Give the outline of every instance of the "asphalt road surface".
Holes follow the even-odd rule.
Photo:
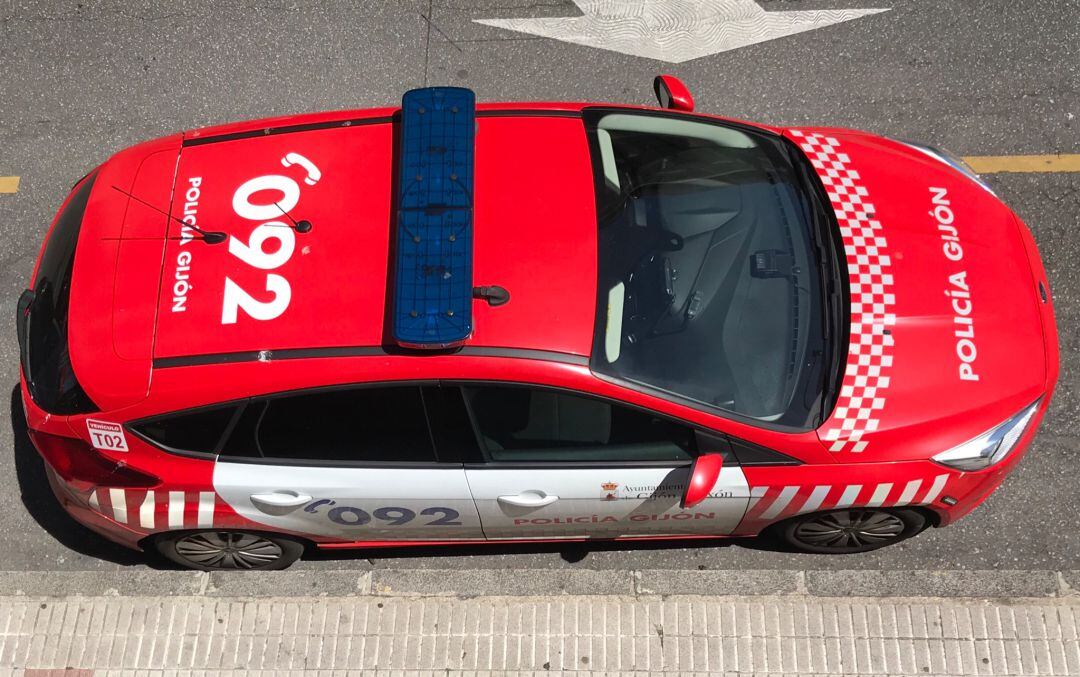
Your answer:
[[[18,192],[0,195],[0,316],[7,323],[0,335],[0,383],[11,395],[11,414],[0,421],[0,570],[113,569],[142,562],[139,555],[108,546],[69,521],[52,500],[28,440],[17,396],[18,366],[13,316],[50,218],[75,180],[115,151],[135,142],[206,124],[289,113],[395,104],[409,87],[443,84],[471,87],[482,100],[582,100],[651,103],[651,78],[659,72],[675,73],[690,85],[700,110],[766,122],[848,126],[945,147],[961,155],[1080,153],[1080,4],[1058,0],[787,0],[763,0],[766,10],[890,7],[892,11],[675,65],[475,24],[473,19],[572,16],[581,11],[568,0],[433,0],[341,2],[31,2],[0,0],[0,176],[20,176]],[[527,568],[1070,569],[1080,568],[1080,532],[1077,528],[1080,456],[1080,339],[1074,330],[1080,318],[1080,173],[994,174],[993,186],[1033,229],[1050,275],[1061,333],[1062,373],[1055,401],[1032,451],[1003,487],[968,519],[876,553],[841,557],[784,554],[756,542],[700,543],[692,547],[477,547],[435,552],[417,549],[320,556],[300,563],[300,568]]]

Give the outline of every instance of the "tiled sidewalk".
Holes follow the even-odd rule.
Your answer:
[[[993,602],[966,599],[836,599],[805,597],[688,597],[576,596],[471,598],[350,596],[331,598],[244,598],[166,597],[0,598],[0,674],[72,674],[128,674],[132,675],[247,674],[260,671],[384,674],[501,675],[571,673],[577,674],[872,675],[1080,675],[1080,598]]]

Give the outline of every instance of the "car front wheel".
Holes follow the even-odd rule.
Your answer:
[[[800,516],[776,526],[775,532],[790,547],[805,552],[827,554],[846,554],[870,551],[898,542],[917,534],[929,526],[927,518],[919,511],[870,508],[852,508]]]
[[[303,554],[305,547],[300,541],[276,534],[231,530],[205,530],[199,531],[170,532],[158,535],[154,542],[157,551],[166,558],[184,567],[207,571],[230,570],[278,570],[287,568]]]

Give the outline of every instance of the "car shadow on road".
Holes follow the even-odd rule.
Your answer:
[[[567,564],[576,564],[585,561],[590,553],[668,550],[673,548],[703,550],[736,546],[748,549],[787,552],[784,548],[767,537],[753,538],[724,538],[651,540],[638,542],[629,541],[595,540],[567,543],[539,543],[533,542],[465,545],[409,546],[369,549],[343,550],[321,550],[311,547],[302,558],[306,561],[329,561],[366,560],[375,565],[379,560],[425,558],[467,558],[471,557],[558,554]]]
[[[566,563],[575,564],[586,560],[590,553],[650,551],[678,549],[695,550],[735,547],[762,551],[791,552],[788,548],[774,538],[765,535],[757,537],[730,537],[679,539],[623,540],[619,541],[595,539],[568,543],[542,543],[534,541],[515,543],[386,547],[350,550],[321,550],[311,547],[302,558],[307,561],[366,560],[373,564],[380,560],[439,557],[467,558],[472,557],[547,554],[558,554]]]
[[[32,518],[52,537],[66,547],[80,554],[122,565],[146,564],[146,559],[142,554],[117,545],[94,533],[71,518],[59,503],[51,490],[45,470],[44,462],[34,448],[27,432],[27,424],[22,405],[20,388],[17,383],[11,394],[11,420],[14,442],[14,460],[21,501]]]

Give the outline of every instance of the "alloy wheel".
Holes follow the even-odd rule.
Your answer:
[[[218,569],[250,569],[265,566],[282,557],[282,548],[271,540],[255,534],[224,531],[214,531],[191,534],[176,541],[175,548],[177,554],[195,566]]]
[[[800,523],[794,530],[793,537],[806,545],[822,549],[835,549],[840,551],[879,546],[901,538],[906,528],[904,521],[894,513],[877,510],[848,510],[826,513]]]

